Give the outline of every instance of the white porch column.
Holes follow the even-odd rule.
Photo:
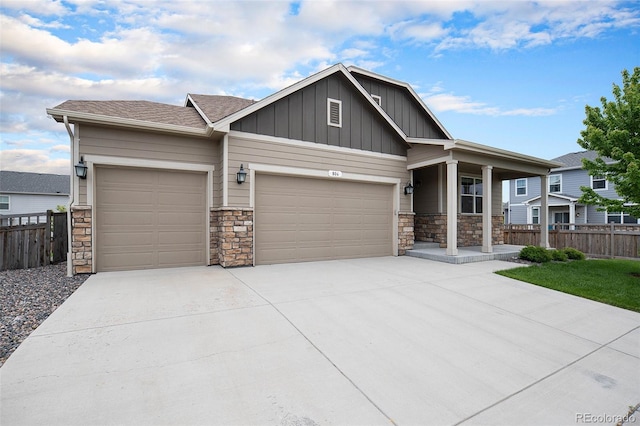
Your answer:
[[[482,252],[488,253],[492,252],[492,196],[492,166],[488,165],[482,167],[483,191],[483,198],[482,202],[483,216],[482,221],[483,237]]]
[[[446,255],[454,256],[458,254],[457,245],[457,206],[458,194],[457,192],[458,180],[457,176],[458,172],[458,160],[448,160],[447,163],[447,242]]]
[[[539,215],[540,215],[540,224],[541,228],[540,245],[542,247],[549,248],[549,230],[548,224],[549,220],[548,197],[548,175],[540,175],[541,192],[541,196],[540,200],[541,204]]]
[[[569,220],[570,224],[575,224],[576,222],[575,207],[575,203],[570,201],[569,206],[569,216],[570,214]],[[572,225],[570,227],[571,230],[574,230],[576,226]]]

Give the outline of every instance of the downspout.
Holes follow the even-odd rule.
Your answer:
[[[74,178],[75,180],[74,167],[75,162],[74,153],[74,135],[70,127],[66,114],[63,118],[64,123],[70,138],[70,186],[69,205],[67,211],[67,234],[68,240],[67,263],[67,277],[73,277],[72,252],[72,215],[71,208],[74,203]]]

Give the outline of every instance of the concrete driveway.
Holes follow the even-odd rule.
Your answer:
[[[575,425],[601,419],[614,424],[640,401],[640,314],[581,299],[498,276],[491,272],[515,266],[501,261],[454,265],[407,257],[389,257],[222,270],[219,266],[95,274],[19,347],[1,369],[1,425],[37,424],[84,425],[113,424],[280,424],[284,425],[355,424],[441,425],[493,424]]]

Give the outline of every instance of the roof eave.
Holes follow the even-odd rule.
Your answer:
[[[418,95],[410,84],[397,80],[354,66],[351,66],[347,68],[349,72],[353,71],[360,74],[396,85],[406,88],[422,107],[445,135],[448,139],[453,139],[452,135],[448,131],[444,126],[430,110],[422,98]]]
[[[463,140],[456,139],[450,148],[444,148],[447,149],[458,149],[466,151],[475,152],[514,160],[526,163],[535,164],[539,166],[543,166],[550,169],[556,168],[562,165],[561,163],[526,155],[511,151],[480,144]]]
[[[339,63],[310,76],[255,103],[245,108],[219,120],[210,125],[214,130],[227,132],[231,124],[236,121],[247,116],[252,113],[297,91],[314,83],[336,72],[341,72],[365,98],[381,115],[406,143],[408,137],[402,130],[371,97],[350,73],[343,64]]]
[[[104,115],[67,110],[54,109],[46,109],[47,114],[51,116],[58,122],[62,122],[64,116],[67,116],[70,122],[77,122],[104,125],[113,125],[121,127],[144,130],[151,130],[169,133],[206,137],[212,134],[212,129],[207,126],[201,129],[197,129],[192,127],[161,123],[152,122]]]

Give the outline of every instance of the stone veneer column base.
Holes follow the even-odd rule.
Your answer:
[[[229,207],[227,208],[222,208],[212,211],[211,220],[211,235],[210,237],[212,264],[218,264],[223,267],[248,266],[253,266],[253,209],[240,207],[238,208]],[[214,255],[217,255],[217,262],[214,262]]]
[[[405,255],[407,250],[411,250],[413,248],[415,236],[414,231],[414,221],[415,213],[411,212],[398,212],[398,255],[400,256]]]
[[[415,220],[415,241],[434,242],[439,243],[441,247],[446,247],[446,234],[447,218],[446,214],[417,214]],[[457,241],[458,247],[482,246],[482,215],[466,215],[458,214],[458,230]],[[492,215],[492,245],[500,245],[504,244],[504,219],[502,215]]]
[[[92,273],[92,210],[90,206],[75,206],[71,208],[72,221],[71,238],[71,252],[72,274],[79,274]]]

